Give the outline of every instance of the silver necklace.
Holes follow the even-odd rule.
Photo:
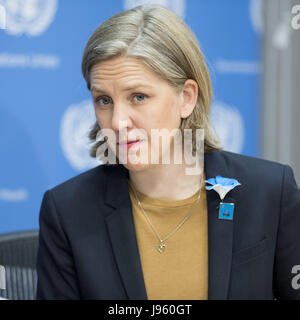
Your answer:
[[[192,207],[189,211],[188,213],[182,221],[178,224],[176,228],[163,239],[161,239],[157,230],[152,223],[144,210],[140,201],[137,195],[136,190],[132,182],[130,181],[129,181],[131,186],[132,186],[136,200],[143,213],[151,227],[159,241],[157,248],[160,253],[164,252],[167,245],[166,245],[165,241],[173,235],[188,219],[191,215],[195,206],[197,205],[200,199],[202,186],[202,182],[199,192],[197,200],[194,203]]]

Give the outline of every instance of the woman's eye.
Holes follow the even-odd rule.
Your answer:
[[[106,97],[100,97],[96,99],[95,98],[95,102],[100,104],[103,105],[107,105],[111,103],[111,102],[110,98]]]
[[[144,99],[148,97],[144,94],[136,94],[133,96],[137,99],[136,100],[140,102],[146,100]]]

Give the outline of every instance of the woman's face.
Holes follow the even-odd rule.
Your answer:
[[[184,100],[180,94],[164,80],[159,77],[149,68],[137,59],[126,57],[120,57],[101,62],[93,66],[90,73],[91,93],[93,97],[95,113],[98,123],[101,129],[112,129],[116,137],[116,142],[120,142],[131,140],[136,140],[137,136],[134,134],[140,129],[144,130],[139,142],[134,144],[130,147],[126,144],[113,146],[108,142],[114,153],[119,157],[119,148],[127,154],[127,164],[123,165],[130,170],[141,170],[151,166],[151,129],[165,129],[170,130],[179,128],[181,120],[182,107]],[[133,163],[130,160],[130,154],[134,153],[138,157],[146,143],[148,146],[148,163]],[[170,150],[162,150],[160,145],[159,152],[159,162],[161,164],[162,154]],[[168,149],[172,145],[172,139]],[[119,139],[119,132],[121,135]]]

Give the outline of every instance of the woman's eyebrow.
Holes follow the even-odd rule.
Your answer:
[[[129,86],[123,89],[122,91],[128,91],[133,90],[139,88],[147,88],[151,89],[154,88],[150,85],[148,85],[140,83],[136,83],[136,84]],[[100,93],[98,92],[103,93],[105,93],[105,90],[103,90],[99,87],[100,88],[93,86],[91,88],[91,92]]]

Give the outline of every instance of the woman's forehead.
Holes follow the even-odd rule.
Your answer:
[[[119,58],[115,58],[108,60],[102,61],[94,65],[91,69],[91,73],[100,73],[101,75],[108,76],[113,76],[121,74],[130,74],[134,73],[149,74],[147,73],[152,74],[153,72],[141,61],[140,60],[128,57],[117,57]]]
[[[91,69],[90,75],[91,87],[92,88],[96,86],[99,87],[100,84],[105,84],[106,82],[117,81],[123,83],[131,82],[143,84],[148,84],[153,83],[153,81],[157,82],[159,78],[153,71],[142,62],[137,59],[131,58],[125,58],[116,58],[100,62],[94,65]]]

